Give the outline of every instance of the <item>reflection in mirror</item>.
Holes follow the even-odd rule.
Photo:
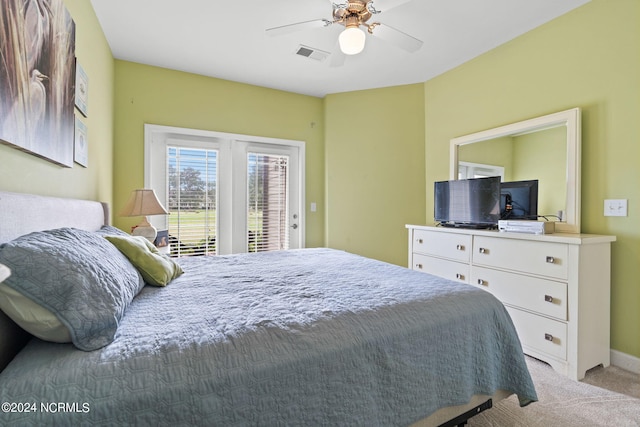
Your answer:
[[[564,126],[519,135],[515,135],[484,141],[459,147],[459,177],[501,176],[503,181],[520,181],[537,179],[539,183],[538,212],[540,216],[551,218],[557,216],[559,211],[566,212],[566,187],[556,185],[560,182],[565,183],[566,155],[566,127]],[[468,176],[472,170],[474,176]],[[467,170],[466,175],[460,172]]]
[[[580,233],[580,109],[573,109],[453,139],[451,143],[451,179],[459,179],[500,175],[503,181],[539,180],[538,214],[550,220],[556,220],[556,232]]]

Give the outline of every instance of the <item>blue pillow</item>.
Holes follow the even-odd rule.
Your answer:
[[[81,350],[90,351],[100,348],[112,342],[127,307],[144,286],[144,281],[136,269],[121,252],[97,233],[69,228],[27,234],[0,246],[0,263],[7,265],[13,274],[3,283],[50,311],[68,328],[74,345]]]

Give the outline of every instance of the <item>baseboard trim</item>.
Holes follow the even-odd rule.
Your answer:
[[[610,351],[611,364],[631,372],[638,374],[640,374],[640,358],[624,353],[614,350]]]

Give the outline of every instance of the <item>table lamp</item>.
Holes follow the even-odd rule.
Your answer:
[[[151,215],[155,215],[170,214],[159,201],[153,189],[137,189],[132,191],[129,199],[120,214],[122,216],[144,216],[143,220],[132,230],[132,235],[143,236],[153,243],[156,237],[157,233],[157,229],[150,224],[147,217]]]

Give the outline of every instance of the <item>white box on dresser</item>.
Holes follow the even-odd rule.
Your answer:
[[[525,353],[548,363],[556,370],[575,380],[584,379],[585,371],[600,364],[606,367],[610,364],[610,249],[615,236],[558,233],[543,235],[412,225],[407,225],[409,236],[409,268],[479,287],[490,292],[502,301],[512,318]]]

